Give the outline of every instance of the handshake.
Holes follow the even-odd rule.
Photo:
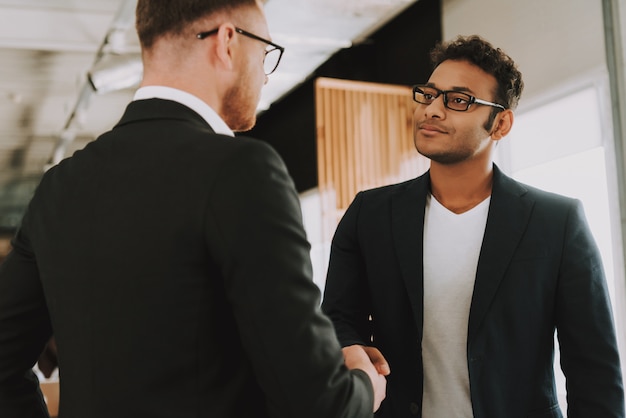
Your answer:
[[[374,400],[373,411],[377,411],[385,397],[386,393],[386,376],[390,374],[390,368],[386,360],[378,349],[374,347],[363,346],[359,345],[346,346],[342,349],[345,361],[345,364],[348,369],[361,369],[367,373],[371,381],[374,391]]]

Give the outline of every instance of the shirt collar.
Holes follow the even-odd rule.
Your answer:
[[[233,132],[216,112],[208,105],[197,97],[191,94],[181,90],[169,87],[161,86],[146,86],[138,89],[135,94],[133,100],[140,100],[156,98],[175,101],[188,107],[200,115],[211,127],[216,133],[230,136],[234,136]]]

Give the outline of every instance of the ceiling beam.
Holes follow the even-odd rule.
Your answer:
[[[96,51],[107,31],[111,26],[112,14],[99,12],[60,10],[41,8],[36,9],[25,7],[0,7],[0,48],[24,49],[46,51],[91,52]]]

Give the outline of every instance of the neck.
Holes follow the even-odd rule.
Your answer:
[[[493,179],[493,167],[491,161],[483,166],[443,165],[433,162],[430,169],[431,189],[431,193],[437,200],[440,203],[449,210],[455,213],[462,213],[471,209],[491,195]]]
[[[213,67],[205,63],[201,58],[201,50],[197,49],[184,48],[174,41],[159,39],[150,51],[144,53],[144,71],[141,87],[150,86],[162,86],[174,88],[194,95],[209,105],[218,113],[221,109],[221,104],[216,86],[227,83],[210,82],[205,80],[218,80],[219,76]],[[175,49],[180,46],[180,51]]]

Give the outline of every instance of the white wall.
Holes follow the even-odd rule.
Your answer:
[[[330,250],[330,243],[324,241],[322,230],[322,206],[318,189],[312,189],[300,194],[300,200],[303,217],[303,222],[305,230],[307,234],[307,238],[311,244],[311,260],[313,269],[314,281],[322,292],[324,288]]]
[[[523,75],[525,87],[520,104],[570,79],[575,79],[586,73],[605,67],[604,33],[601,1],[573,0],[442,0],[442,14],[443,40],[449,40],[460,34],[464,35],[477,34],[482,36],[505,51],[514,59]]]

